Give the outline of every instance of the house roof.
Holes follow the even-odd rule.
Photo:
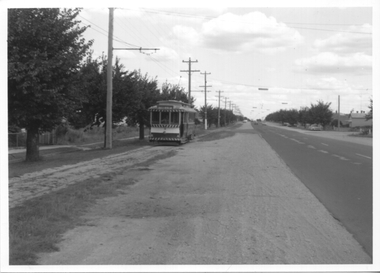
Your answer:
[[[351,119],[352,118],[362,119],[366,117],[364,116],[367,114],[363,113],[352,113],[351,115]]]

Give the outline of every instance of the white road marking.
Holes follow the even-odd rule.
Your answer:
[[[345,157],[334,154],[331,155],[338,158],[341,160],[347,161],[350,159],[345,158]]]
[[[356,153],[356,155],[369,159],[373,159],[372,158],[367,156]]]
[[[280,134],[279,133],[280,137],[281,135],[282,137],[287,139],[288,137],[284,135]]]
[[[357,162],[353,162],[353,164],[357,165],[361,165],[362,163]]]
[[[325,146],[330,146],[328,144],[322,143],[321,144]]]
[[[302,142],[296,139],[292,138],[289,139],[296,142],[299,144],[304,144],[304,142]]]
[[[328,152],[329,151],[319,150],[318,149],[319,152],[327,154]]]
[[[307,147],[312,149],[316,149],[314,146],[310,145],[307,146]]]

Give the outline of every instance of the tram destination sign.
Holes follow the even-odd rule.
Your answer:
[[[159,106],[159,109],[173,109],[173,106]]]

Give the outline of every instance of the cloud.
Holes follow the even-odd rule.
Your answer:
[[[346,56],[339,56],[338,54],[330,52],[322,52],[315,56],[309,58],[301,59],[295,61],[296,71],[301,72],[328,74],[335,73],[348,73],[363,74],[367,74],[371,73],[372,69],[372,57],[361,52]]]
[[[179,57],[178,53],[174,50],[170,48],[166,47],[160,47],[160,50],[153,52],[155,51],[150,52],[146,52],[146,54],[153,58],[149,58],[146,60],[163,61],[168,61],[177,60]]]
[[[288,27],[283,23],[278,23],[274,17],[268,17],[264,14],[260,12],[253,12],[243,15],[236,15],[231,13],[227,13],[203,23],[199,29],[186,26],[178,25],[173,28],[169,36],[171,40],[178,39],[183,42],[193,46],[202,46],[224,51],[240,52],[257,51],[268,53],[273,53],[279,51],[283,51],[289,48],[296,47],[304,42],[303,38],[298,31]]]
[[[368,35],[372,33],[372,26],[368,24],[365,24],[361,26],[353,26],[348,29],[353,33],[341,32],[336,34],[326,39],[317,39],[314,44],[314,46],[317,50],[321,52],[326,51],[333,52],[341,54],[349,54],[362,52],[368,55],[372,55],[372,35]]]
[[[217,48],[223,50],[239,52],[257,50],[264,52],[282,51],[291,47],[297,46],[303,42],[303,37],[295,30],[288,27],[283,23],[278,23],[274,17],[268,17],[264,14],[260,12],[252,12],[244,15],[236,15],[231,13],[227,13],[203,24],[202,29],[202,37],[204,45],[213,48]]]
[[[351,88],[346,80],[340,80],[334,77],[325,77],[327,78],[323,78],[316,80],[307,79],[306,84],[309,88],[313,89],[313,88],[317,89],[328,90],[346,90]]]
[[[174,41],[178,40],[180,43],[189,44],[196,46],[200,45],[200,36],[199,34],[194,28],[181,25],[177,25],[172,28],[172,32],[170,33],[169,40]]]

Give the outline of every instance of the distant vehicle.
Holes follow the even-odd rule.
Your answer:
[[[310,126],[309,129],[309,130],[314,131],[322,131],[323,129],[324,128],[320,125],[314,124]]]
[[[243,120],[243,123],[247,123],[247,120]]]
[[[285,126],[290,126],[290,124],[286,122],[281,125]]]
[[[258,125],[258,122],[256,121],[254,121],[254,125]]]
[[[265,121],[263,121],[262,120],[261,125],[266,126],[267,125]]]

